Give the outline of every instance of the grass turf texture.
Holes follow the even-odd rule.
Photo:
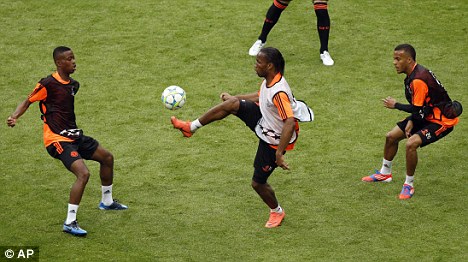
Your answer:
[[[12,1],[0,3],[0,55],[2,62],[0,69],[0,115],[3,123],[0,127],[0,245],[40,245],[40,260],[113,261],[117,260],[192,261],[397,261],[407,258],[420,261],[462,261],[467,259],[466,155],[468,151],[467,113],[462,115],[460,123],[449,136],[433,145],[420,150],[413,200],[397,200],[405,176],[404,143],[394,162],[394,182],[387,184],[363,184],[360,179],[380,166],[385,135],[406,113],[384,109],[379,100],[389,95],[404,102],[403,75],[397,75],[392,65],[392,51],[397,44],[408,42],[414,45],[418,54],[418,62],[433,70],[446,87],[451,97],[468,106],[467,31],[468,2],[458,0],[440,5],[440,1],[331,1],[329,9],[332,21],[330,52],[335,60],[335,67],[324,67],[319,59],[315,17],[310,1],[294,1],[283,14],[280,21],[270,34],[267,45],[281,49],[286,61],[286,76],[297,98],[307,101],[316,113],[316,122],[302,125],[297,149],[285,155],[292,171],[276,170],[270,180],[287,215],[282,227],[273,230],[262,228],[268,217],[268,209],[249,186],[257,139],[238,119],[232,117],[199,130],[193,138],[185,139],[170,126],[169,116],[174,114],[183,119],[193,119],[218,102],[219,92],[244,93],[256,90],[260,81],[253,69],[254,58],[248,56],[247,51],[258,35],[266,10],[272,1],[215,1],[82,1],[66,4],[62,1]],[[78,71],[72,76],[82,84],[76,99],[77,124],[115,155],[114,195],[131,208],[123,212],[104,212],[97,209],[100,198],[98,164],[87,161],[92,174],[79,209],[78,220],[89,235],[82,240],[60,232],[65,215],[70,186],[75,179],[59,162],[49,157],[42,145],[42,128],[36,103],[11,130],[3,122],[40,79],[55,70],[50,52],[58,45],[68,45],[75,51]],[[187,91],[187,105],[175,112],[165,110],[159,99],[163,89],[174,83]]]

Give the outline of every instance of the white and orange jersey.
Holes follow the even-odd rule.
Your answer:
[[[312,114],[311,110],[302,102],[296,101],[286,80],[279,72],[275,77],[270,86],[267,86],[266,79],[262,82],[259,93],[259,105],[262,116],[257,125],[255,130],[258,137],[275,148],[279,144],[285,120],[292,117],[296,119],[296,127],[292,137],[286,150],[292,150],[297,139],[299,130],[298,119],[304,118],[304,112],[308,112],[305,114]],[[305,121],[310,121],[313,119],[313,115],[307,115],[311,119]]]

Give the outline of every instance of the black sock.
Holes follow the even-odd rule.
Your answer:
[[[274,2],[270,7],[266,14],[266,18],[265,18],[261,33],[258,39],[265,43],[268,35],[269,33],[277,22],[282,12],[287,6],[287,5],[280,3],[276,0],[274,0]]]
[[[330,28],[330,19],[327,8],[327,4],[325,3],[316,3],[315,5],[314,3],[314,8],[317,18],[317,28],[319,36],[321,46],[320,49],[320,53],[323,53],[324,51],[328,51],[328,44]]]

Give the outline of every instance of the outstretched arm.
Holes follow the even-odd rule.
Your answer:
[[[31,103],[29,100],[30,99],[27,99],[25,100],[17,106],[16,110],[8,117],[7,121],[7,125],[10,127],[14,127],[16,124],[18,118],[24,114],[29,107]]]
[[[233,96],[241,100],[249,100],[254,102],[258,102],[259,100],[258,92],[255,92],[255,93],[240,95]],[[224,101],[228,100],[230,97],[234,97],[228,93],[224,92],[222,94],[221,92],[220,98]]]

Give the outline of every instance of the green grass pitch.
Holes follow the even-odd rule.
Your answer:
[[[293,1],[269,36],[267,45],[281,49],[286,61],[285,75],[297,98],[307,101],[316,113],[316,121],[302,125],[296,149],[286,155],[291,171],[276,170],[270,180],[287,215],[281,228],[263,229],[269,211],[250,186],[257,138],[234,116],[200,129],[191,139],[185,139],[169,124],[172,113],[183,119],[194,119],[219,101],[218,95],[224,91],[236,94],[256,91],[261,80],[253,70],[254,58],[248,56],[247,51],[258,35],[271,0],[222,0],[102,1],[13,0],[0,2],[0,202],[0,246],[40,246],[40,260],[47,261],[403,261],[468,261],[467,198],[468,113],[464,113],[458,126],[444,139],[419,151],[419,162],[415,179],[415,196],[408,201],[397,200],[405,175],[404,150],[400,150],[394,162],[394,182],[387,184],[364,184],[359,180],[381,166],[385,133],[407,114],[383,108],[380,99],[390,95],[404,102],[403,75],[397,75],[392,64],[393,47],[406,42],[415,46],[419,63],[433,70],[453,98],[460,101],[468,108],[468,2],[464,0],[442,2],[398,0],[330,1],[329,8],[332,24],[329,49],[336,65],[325,68],[319,59],[315,15],[310,1]],[[75,177],[47,154],[42,144],[42,125],[37,104],[33,104],[14,129],[6,127],[6,119],[40,79],[53,71],[52,50],[59,45],[71,46],[78,62],[74,76],[82,85],[76,99],[77,124],[89,135],[94,137],[115,155],[114,196],[130,207],[125,212],[104,212],[96,209],[100,200],[99,167],[95,162],[87,162],[92,174],[79,209],[78,220],[89,236],[76,238],[60,231],[66,214],[69,191]],[[174,112],[164,109],[159,96],[168,85],[180,85],[188,94],[184,108]]]

